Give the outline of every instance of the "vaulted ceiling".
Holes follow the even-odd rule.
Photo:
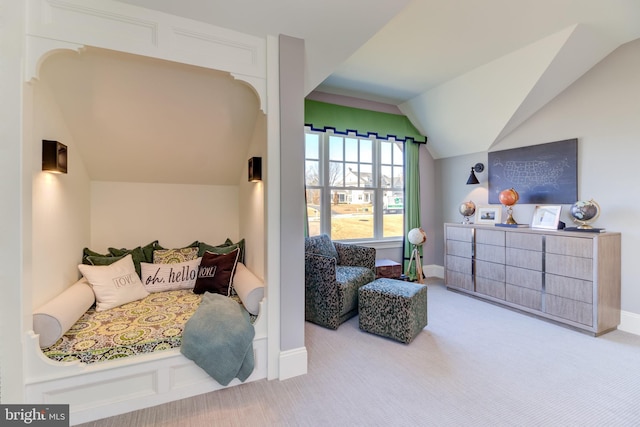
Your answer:
[[[429,139],[428,148],[435,158],[485,151],[561,92],[618,46],[640,37],[640,3],[636,0],[450,0],[274,0],[267,2],[260,0],[119,0],[134,5],[149,8],[261,36],[283,34],[304,39],[307,53],[306,89],[349,96],[397,105]]]

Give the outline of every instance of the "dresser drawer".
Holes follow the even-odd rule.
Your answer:
[[[466,242],[454,240],[446,240],[446,254],[453,255],[461,257],[470,258],[472,257],[472,245],[470,242]]]
[[[472,242],[473,238],[473,228],[457,227],[446,227],[446,239],[453,240],[468,242]]]
[[[470,291],[474,291],[473,276],[469,274],[465,274],[449,270],[444,273],[446,274],[445,281],[445,285],[460,288]]]
[[[546,252],[556,254],[573,256],[587,258],[593,258],[593,240],[590,238],[584,238],[561,236],[546,236]]]
[[[506,250],[506,263],[507,265],[541,271],[543,267],[543,253],[541,252],[529,251],[522,249],[507,247]]]
[[[464,258],[450,255],[447,255],[446,260],[447,261],[446,268],[448,270],[454,271],[470,275],[472,274],[472,260],[468,258]]]
[[[542,252],[543,248],[543,243],[544,237],[543,235],[520,233],[508,233],[506,236],[506,246],[508,247],[528,250]]]
[[[476,259],[481,260],[504,264],[505,262],[505,250],[504,246],[496,246],[478,243],[476,246]]]
[[[541,271],[537,271],[510,266],[506,266],[506,283],[538,291],[542,291],[543,278],[543,274]]]
[[[542,306],[542,292],[509,284],[506,284],[506,291],[505,300],[512,303],[522,306],[537,310],[541,310]]]
[[[505,246],[505,232],[500,230],[478,229],[476,231],[476,243],[493,245],[496,246]]]
[[[505,300],[505,285],[504,281],[495,281],[484,277],[476,276],[476,292],[490,296],[498,299]]]
[[[546,273],[587,280],[593,280],[593,260],[590,258],[582,258],[571,256],[552,254],[546,254],[545,269]]]
[[[487,278],[498,281],[503,282],[505,281],[505,265],[480,260],[476,260],[475,264],[477,269],[475,270],[476,276],[481,277]]]
[[[593,305],[578,301],[554,295],[546,294],[545,297],[545,312],[552,315],[556,316],[589,326],[593,326]]]
[[[545,281],[546,292],[550,294],[558,296],[591,304],[593,303],[593,282],[549,274],[546,274]]]

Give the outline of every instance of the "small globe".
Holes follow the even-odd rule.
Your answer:
[[[518,201],[519,199],[519,195],[516,191],[515,189],[511,188],[509,189],[503,190],[503,191],[499,193],[499,200],[502,205],[507,206],[511,206],[515,205]]]
[[[587,223],[594,221],[599,216],[600,212],[600,208],[598,204],[592,199],[588,201],[578,201],[574,203],[571,207],[569,212],[574,222],[580,224],[578,228],[586,229],[593,228]]]
[[[410,243],[414,245],[419,246],[425,243],[427,239],[427,236],[425,232],[422,228],[415,228],[411,230],[410,230],[407,236],[408,239]]]
[[[469,202],[464,202],[459,206],[459,210],[460,214],[466,217],[471,216],[475,214],[476,206],[473,201],[467,201]]]

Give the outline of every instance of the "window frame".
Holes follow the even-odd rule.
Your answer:
[[[331,236],[331,196],[332,192],[338,193],[341,200],[347,196],[346,192],[354,189],[372,193],[374,198],[374,211],[373,238],[333,239],[345,242],[375,244],[378,248],[395,247],[403,241],[405,216],[404,201],[402,212],[403,227],[399,235],[395,236],[384,237],[384,192],[402,193],[403,201],[405,197],[405,174],[404,141],[393,138],[377,138],[376,135],[362,136],[353,131],[344,132],[337,132],[331,129],[324,130],[314,130],[309,126],[305,126],[305,187],[307,191],[320,190],[320,233],[325,233]],[[371,141],[372,153],[371,163],[366,162],[363,164],[371,164],[373,186],[361,185],[354,187],[330,185],[328,181],[331,160],[330,155],[330,140],[333,135],[342,138],[352,138]],[[387,163],[382,164],[382,158],[381,148],[383,142],[402,144],[402,187],[393,187],[393,183],[397,181],[392,174],[390,187],[382,187],[382,166],[391,166]],[[318,159],[307,157],[306,138],[308,134],[318,135]],[[307,166],[309,161],[318,161],[318,185],[307,185]],[[341,161],[343,165],[354,162],[345,158],[344,153],[346,143],[343,140],[343,156]],[[358,150],[358,165],[360,165],[360,150]],[[392,159],[392,170],[394,164]]]

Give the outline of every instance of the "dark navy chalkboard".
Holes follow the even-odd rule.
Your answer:
[[[498,196],[502,190],[513,188],[519,193],[519,204],[573,204],[577,200],[577,138],[560,141],[488,153],[489,197],[489,204],[500,204]]]

